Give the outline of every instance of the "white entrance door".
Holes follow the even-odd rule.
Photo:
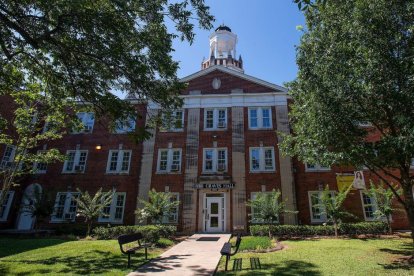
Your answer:
[[[205,231],[208,232],[224,232],[223,221],[224,220],[223,213],[223,197],[206,197],[206,206],[207,204],[206,212]]]
[[[20,230],[30,230],[33,228],[36,217],[33,216],[31,212],[27,211],[31,207],[29,206],[33,205],[36,199],[36,194],[34,193],[41,193],[41,188],[39,184],[31,184],[25,189],[24,194],[22,199],[22,203],[19,215],[19,217],[17,225],[17,229]]]

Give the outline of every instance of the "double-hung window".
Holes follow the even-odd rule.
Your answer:
[[[7,219],[10,209],[14,194],[14,191],[8,191],[4,201],[3,202],[0,209],[0,221],[7,221]],[[1,193],[0,191],[0,197],[1,195],[2,191]]]
[[[164,131],[182,131],[184,127],[184,110],[179,109],[181,110],[175,110],[169,113],[165,114],[163,114],[162,119],[162,126],[161,130]]]
[[[330,171],[330,167],[323,166],[319,164],[312,164],[306,163],[305,166],[306,167],[306,171],[310,172],[317,171],[315,172],[320,171]]]
[[[259,210],[253,207],[251,207],[251,222],[254,223],[265,223],[265,222],[260,214],[261,210]],[[254,192],[252,193],[251,194],[251,200],[254,201],[258,196],[259,195],[266,197],[272,196],[271,195],[273,194],[270,192]],[[276,219],[270,223],[277,223],[279,222],[279,218]],[[266,199],[269,200],[268,198]],[[266,223],[268,223],[267,221]]]
[[[250,150],[250,171],[253,172],[258,172],[275,171],[275,162],[274,147],[251,147]]]
[[[16,147],[12,145],[7,145],[4,152],[0,165],[0,169],[4,169],[11,168],[13,165],[16,151]]]
[[[130,163],[132,152],[131,150],[110,150],[108,155],[107,168],[106,172],[109,173],[129,173]]]
[[[375,198],[374,198],[365,192],[363,191],[361,191],[361,197],[364,215],[364,217],[366,221],[372,221],[376,219],[376,217],[375,213],[377,210],[377,204]]]
[[[322,192],[320,191],[310,191],[308,192],[310,208],[311,222],[313,223],[324,222],[328,219],[327,218],[324,207],[322,205]],[[335,192],[331,191],[330,193],[330,197],[334,200],[335,194]]]
[[[253,107],[248,109],[248,115],[249,129],[271,129],[272,127],[272,118],[271,107]]]
[[[66,159],[64,163],[63,169],[63,173],[84,173],[86,165],[87,158],[88,152],[87,150],[68,150],[66,154]]]
[[[181,160],[182,150],[177,148],[172,148],[170,149],[159,149],[158,154],[158,159],[157,172],[159,173],[180,172],[181,170]]]
[[[134,131],[136,126],[136,118],[134,117],[130,117],[130,118],[122,120],[117,120],[115,123],[115,127],[114,132],[117,134],[122,134],[129,133]]]
[[[56,198],[55,204],[54,207],[54,211],[51,217],[51,222],[55,222],[74,221],[76,216],[77,207],[77,203],[76,198],[79,197],[79,193],[75,192],[58,192]]]
[[[47,163],[37,162],[35,162],[33,166],[33,170],[35,174],[45,174],[47,171]],[[43,150],[39,150],[38,152],[37,150],[37,155],[41,155],[45,153],[47,151]]]
[[[74,134],[81,133],[92,133],[94,125],[95,117],[94,113],[92,112],[80,112],[76,114],[78,118],[82,124],[83,127],[80,129],[76,129],[72,130],[73,135]]]
[[[227,170],[227,149],[225,148],[208,148],[203,150],[203,172],[209,173],[222,172],[226,172]]]
[[[104,207],[98,219],[98,223],[99,222],[122,223],[124,214],[125,205],[126,193],[124,192],[114,192],[112,198],[112,202],[108,205]]]
[[[212,108],[208,109],[204,109],[204,128],[205,130],[209,130],[226,129],[227,127],[227,109],[225,108]]]
[[[168,224],[169,223],[173,224],[178,223],[179,207],[179,205],[177,205],[177,206],[171,209],[168,216],[164,216],[162,220],[162,223]],[[169,193],[170,195],[170,201],[173,202],[179,202],[179,193]]]

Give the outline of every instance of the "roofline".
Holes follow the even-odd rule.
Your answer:
[[[238,77],[258,84],[265,86],[278,91],[287,93],[288,89],[282,86],[277,85],[263,80],[237,71],[232,69],[230,69],[220,65],[215,65],[205,69],[197,72],[180,79],[181,82],[187,82],[191,80],[207,74],[216,70],[218,70]]]

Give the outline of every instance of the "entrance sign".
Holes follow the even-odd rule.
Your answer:
[[[236,186],[235,185],[234,183],[202,183],[204,184],[198,183],[200,184],[194,184],[193,188],[198,189],[232,189]]]
[[[338,190],[340,191],[344,191],[349,188],[349,187],[353,185],[354,177],[354,175],[350,174],[337,174],[336,178],[337,182]]]
[[[364,178],[363,171],[355,171],[354,173],[353,188],[362,190],[366,189],[365,181]]]

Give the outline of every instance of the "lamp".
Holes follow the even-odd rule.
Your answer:
[[[97,144],[99,145],[96,145],[95,149],[97,150],[101,150],[102,148],[102,144]]]

